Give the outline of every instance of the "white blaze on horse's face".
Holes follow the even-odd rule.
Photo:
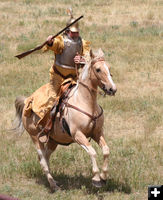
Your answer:
[[[112,86],[112,89],[115,90],[116,90],[116,87],[112,79],[108,66],[107,67],[106,63],[104,63],[104,67],[105,67],[108,73],[108,79]]]
[[[106,61],[101,61],[103,62],[98,62],[94,65],[96,65],[96,70],[97,78],[98,76],[101,80],[101,82],[99,86],[107,93],[105,94],[114,95],[116,93],[117,89],[115,84],[112,79],[109,69],[105,62]]]

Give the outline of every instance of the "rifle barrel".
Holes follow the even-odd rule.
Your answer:
[[[48,43],[47,42],[46,40],[44,43],[38,46],[37,47],[22,53],[15,56],[16,57],[19,59],[20,59],[28,55],[37,50],[39,50]],[[53,39],[59,35],[67,29],[78,21],[82,18],[83,18],[83,15],[81,16],[75,20],[70,24],[64,28],[52,37],[52,39]]]

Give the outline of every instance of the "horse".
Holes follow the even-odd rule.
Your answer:
[[[60,122],[60,114],[58,113],[55,119],[55,122],[51,130],[49,140],[45,143],[41,143],[38,138],[38,136],[40,129],[36,125],[40,118],[33,112],[29,118],[24,115],[24,103],[25,97],[17,97],[15,101],[16,115],[15,120],[16,118],[18,123],[16,129],[16,130],[22,133],[25,129],[30,136],[32,140],[35,145],[38,155],[40,164],[45,174],[50,185],[51,190],[54,191],[60,188],[52,176],[50,172],[49,163],[50,156],[54,151],[58,145],[68,145],[72,143],[76,143],[80,145],[90,156],[92,163],[92,173],[93,171],[92,184],[96,187],[102,187],[104,183],[106,183],[107,178],[108,164],[109,148],[104,138],[103,127],[104,120],[104,116],[102,108],[98,105],[97,101],[98,87],[100,87],[107,95],[114,96],[117,90],[116,86],[112,79],[110,72],[110,66],[106,62],[104,58],[104,54],[102,50],[98,48],[98,51],[90,51],[90,60],[86,62],[80,73],[76,84],[69,93],[67,99],[64,103],[64,108],[62,112],[62,118],[64,123],[66,127],[66,130],[63,129],[63,123]],[[96,158],[96,152],[90,143],[89,138],[94,140],[101,148],[103,153],[103,163],[101,173],[97,165]]]

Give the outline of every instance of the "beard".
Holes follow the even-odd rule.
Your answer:
[[[72,37],[73,41],[76,42],[78,41],[79,37],[80,36],[76,37]]]

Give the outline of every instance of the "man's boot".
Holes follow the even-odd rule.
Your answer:
[[[45,126],[41,132],[39,133],[38,137],[40,141],[40,142],[44,143],[48,141],[48,136],[49,136],[48,134],[52,128],[54,123],[54,120],[56,116],[57,112],[56,113],[57,105],[55,105],[52,109],[50,113],[50,117],[47,121]]]

